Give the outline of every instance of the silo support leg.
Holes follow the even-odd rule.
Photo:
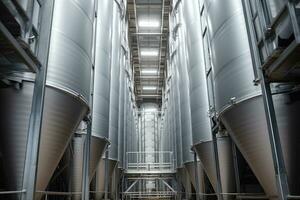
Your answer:
[[[83,173],[82,190],[82,195],[81,199],[84,200],[89,200],[89,168],[90,152],[91,134],[91,129],[92,125],[90,120],[87,125],[87,133],[84,144],[84,151],[83,168]]]

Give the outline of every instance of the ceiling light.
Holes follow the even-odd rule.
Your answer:
[[[155,86],[143,86],[143,90],[156,90],[158,88]]]
[[[142,69],[141,72],[141,74],[146,75],[156,75],[158,71],[157,69]]]
[[[158,51],[156,50],[141,50],[141,56],[158,56]]]
[[[157,111],[157,108],[144,108],[144,111],[147,112],[153,112]]]
[[[150,21],[146,20],[140,20],[138,24],[140,28],[141,27],[146,28],[158,27],[160,26],[160,22],[158,21],[153,21],[155,20]]]

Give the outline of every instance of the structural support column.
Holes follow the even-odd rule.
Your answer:
[[[106,150],[105,155],[105,178],[104,182],[105,186],[105,192],[104,199],[107,200],[108,198],[109,182],[109,167],[108,154],[108,150]]]
[[[255,34],[253,30],[250,25],[251,23],[251,19],[249,16],[249,6],[245,0],[242,1],[244,10],[244,14],[246,22],[246,26],[248,33],[251,37],[249,37],[249,42],[251,50],[251,56],[256,68],[258,72],[258,77],[260,81],[264,106],[269,138],[271,147],[273,162],[277,184],[278,194],[278,199],[282,200],[286,200],[288,196],[289,192],[288,186],[287,177],[283,155],[277,123],[270,85],[270,83],[266,80],[264,72],[261,66],[261,62],[256,43],[253,39]],[[291,12],[291,5],[288,1],[288,8]],[[298,31],[298,28],[294,29]]]
[[[282,200],[286,200],[288,196],[289,193],[287,177],[284,160],[283,155],[278,128],[276,118],[271,91],[270,84],[266,82],[266,81],[263,76],[261,83],[263,98],[265,108],[265,112],[267,121],[268,131],[270,141],[273,160],[277,184],[278,192],[278,199]],[[260,75],[264,76],[262,70]]]
[[[200,194],[199,190],[200,191],[199,176],[198,172],[197,159],[197,155],[195,151],[194,152],[194,160],[195,176],[195,185],[196,189],[195,187],[196,195],[196,200],[200,200]]]
[[[222,191],[221,179],[220,172],[219,162],[218,153],[217,140],[216,136],[216,132],[213,131],[213,140],[214,154],[215,164],[217,179],[217,189],[216,193],[217,193],[218,200],[223,200]],[[218,129],[213,129],[216,130]]]
[[[237,148],[234,143],[235,142],[231,142],[232,146],[233,160],[234,169],[235,177],[236,188],[236,192],[239,193],[241,192],[240,185],[239,169],[238,163],[237,152]],[[235,198],[238,199],[240,198]]]
[[[92,128],[92,124],[91,120],[89,120],[87,126],[87,133],[84,144],[83,155],[84,155],[83,162],[83,171],[82,190],[82,194],[81,199],[84,200],[89,200],[89,182],[90,184],[89,177],[89,170],[90,152],[91,136]]]
[[[36,74],[35,84],[33,93],[31,113],[29,121],[28,136],[27,140],[26,153],[25,163],[24,168],[24,173],[22,186],[26,193],[22,195],[22,200],[31,200],[35,199],[36,188],[37,172],[39,152],[39,146],[42,127],[43,112],[46,80],[47,73],[48,57],[48,53],[50,44],[52,21],[54,2],[54,0],[48,0],[43,2],[41,13],[42,11],[41,30],[38,57],[41,63],[39,69]]]

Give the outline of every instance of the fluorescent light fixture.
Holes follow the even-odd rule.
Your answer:
[[[158,88],[155,86],[143,86],[143,90],[156,90]]]
[[[158,110],[155,108],[147,108],[146,107],[145,112],[156,112]]]
[[[140,26],[138,27],[145,28],[153,28],[158,27],[160,26],[160,22],[156,20],[140,20],[138,24]]]
[[[158,56],[158,50],[153,50],[149,49],[151,50],[141,50],[141,56]]]
[[[155,108],[145,108],[144,111],[147,112],[156,112],[158,110]]]
[[[156,75],[158,71],[157,69],[142,69],[141,72],[141,74],[146,75]]]

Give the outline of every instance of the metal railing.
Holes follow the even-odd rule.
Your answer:
[[[174,170],[174,163],[173,152],[169,151],[154,151],[152,152],[127,152],[126,155],[126,168],[127,172],[147,173],[151,172],[156,173],[172,173]]]

